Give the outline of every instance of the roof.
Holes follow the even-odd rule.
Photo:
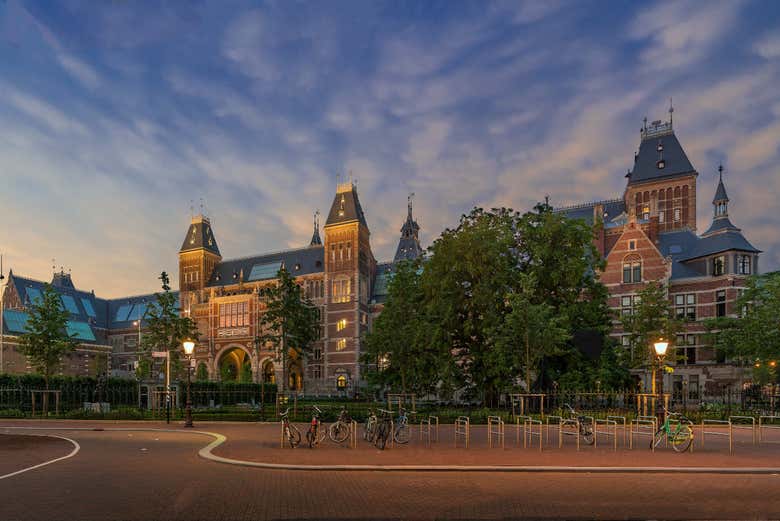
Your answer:
[[[254,280],[274,279],[279,267],[283,266],[294,276],[324,272],[324,248],[321,244],[307,247],[287,250],[261,255],[221,261],[215,268],[208,285],[210,287],[217,287],[235,284],[240,281],[249,282],[254,269]],[[267,276],[271,266],[276,266],[272,276]]]
[[[602,217],[606,226],[609,226],[610,222],[618,217],[626,211],[624,200],[622,199],[607,200],[597,201],[558,208],[555,211],[563,214],[570,219],[584,219],[588,224],[593,225],[594,217],[594,209],[596,205],[602,205],[603,209],[603,213]]]
[[[3,325],[4,333],[11,334],[22,334],[28,331],[26,327],[30,314],[24,311],[7,309],[3,311]],[[74,320],[68,320],[66,326],[67,334],[76,340],[87,343],[92,343],[96,342],[96,337],[89,324],[86,322]]]
[[[384,303],[386,300],[389,292],[388,289],[388,284],[392,275],[392,271],[394,266],[394,262],[386,262],[384,263],[378,263],[374,280],[372,297],[371,299],[372,303]]]
[[[352,182],[339,184],[339,185],[326,221],[325,226],[357,221],[364,226],[368,226],[361,206],[359,200],[356,187]]]
[[[652,126],[643,130],[639,149],[636,155],[633,168],[627,175],[629,185],[685,174],[697,174],[671,127],[671,123],[663,124],[657,122]]]
[[[220,252],[212,231],[209,219],[201,215],[194,217],[183,242],[180,252],[184,252],[194,250],[204,249],[217,255],[221,256]]]
[[[659,233],[657,246],[661,254],[666,257],[671,257],[672,261],[672,271],[671,278],[674,279],[696,277],[706,275],[705,273],[700,273],[695,267],[684,262],[688,257],[690,253],[696,250],[699,240],[695,233],[687,229]]]
[[[706,237],[717,233],[729,230],[740,232],[740,229],[735,226],[730,220],[727,215],[725,215],[714,218],[709,228],[702,235],[702,237]]]
[[[755,253],[760,253],[760,251],[750,244],[738,229],[728,230],[699,238],[696,248],[686,256],[686,260],[689,260],[728,251],[739,251]]]
[[[109,329],[128,329],[134,326],[134,322],[140,319],[143,325],[146,314],[151,306],[156,305],[157,300],[155,292],[150,294],[139,295],[113,299],[106,301],[108,311]],[[171,292],[176,298],[175,305],[177,309],[179,306],[179,294],[177,290]]]
[[[713,204],[724,201],[729,201],[723,181],[721,176],[713,200]]]
[[[415,260],[423,254],[423,250],[419,242],[419,225],[414,219],[412,213],[412,202],[410,196],[408,204],[408,210],[407,217],[400,230],[401,236],[394,258],[394,263],[403,260]]]

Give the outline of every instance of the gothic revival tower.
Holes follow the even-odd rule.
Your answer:
[[[408,198],[408,210],[407,217],[400,231],[401,235],[394,259],[394,263],[403,260],[413,260],[421,256],[423,252],[419,242],[419,232],[420,228],[417,222],[413,219],[412,208],[412,199],[415,194],[410,194]]]
[[[369,300],[376,264],[369,242],[370,232],[359,200],[356,186],[351,181],[339,184],[324,227],[324,241],[326,304],[325,308],[326,334],[324,354],[324,376],[326,380],[334,383],[338,390],[350,392],[360,385],[360,339],[368,330]]]
[[[188,310],[191,305],[199,302],[201,291],[206,287],[215,267],[222,259],[221,255],[212,231],[209,219],[201,214],[193,217],[189,228],[179,252],[179,272],[180,304],[183,311]]]
[[[652,218],[657,218],[659,232],[687,229],[696,231],[696,179],[698,175],[674,133],[672,121],[673,109],[670,105],[668,122],[654,121],[648,126],[646,119],[640,132],[641,140],[639,149],[635,156],[633,168],[626,175],[628,182],[624,196],[626,209],[629,214],[634,214],[639,221],[648,221]]]

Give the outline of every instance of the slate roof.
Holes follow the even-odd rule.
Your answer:
[[[193,219],[181,247],[180,252],[184,252],[192,250],[204,249],[221,256],[217,243],[212,231],[209,219],[202,216],[198,216]]]
[[[709,228],[702,235],[702,237],[706,237],[724,231],[731,230],[736,232],[740,232],[740,229],[735,226],[730,220],[727,216],[721,216],[714,218]]]
[[[750,244],[744,236],[738,230],[727,230],[727,231],[701,237],[698,242],[695,249],[686,256],[686,260],[690,260],[728,251],[739,251],[755,253],[760,253],[760,251]]]
[[[358,198],[357,189],[352,182],[339,185],[326,221],[325,226],[355,221],[359,221],[363,225],[367,227],[367,222]]]
[[[692,230],[685,229],[675,231],[660,233],[658,237],[658,242],[657,247],[663,256],[672,258],[672,271],[671,278],[675,279],[697,277],[707,275],[696,270],[694,266],[689,265],[684,262],[689,257],[690,253],[696,250],[700,240]]]
[[[695,170],[674,133],[670,124],[659,124],[642,131],[642,138],[639,149],[636,155],[633,168],[627,175],[629,185],[685,174],[696,174]],[[662,159],[664,167],[659,169],[659,163]]]
[[[394,262],[405,260],[415,260],[423,254],[423,250],[419,242],[419,231],[420,227],[413,217],[412,210],[411,196],[410,195],[407,217],[400,230],[401,236],[394,258]]]
[[[729,201],[724,184],[721,178],[717,187],[716,192],[713,199],[713,204],[719,202],[724,201],[728,202]]]
[[[610,200],[597,201],[554,209],[557,212],[562,213],[567,217],[571,219],[584,219],[589,225],[593,225],[593,212],[594,208],[597,204],[601,204],[604,209],[604,215],[602,215],[606,227],[608,227],[611,221],[619,216],[626,211],[625,204],[623,199],[614,199]]]
[[[324,248],[321,244],[302,248],[280,251],[261,255],[221,261],[215,268],[208,285],[210,287],[219,287],[238,283],[240,279],[247,283],[254,267],[278,263],[283,266],[294,276],[324,272]]]

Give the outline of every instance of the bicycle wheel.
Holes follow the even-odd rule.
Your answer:
[[[309,447],[312,448],[318,443],[317,438],[316,427],[310,427],[306,434],[306,437]]]
[[[582,437],[586,444],[591,445],[595,443],[594,433],[592,427],[588,424],[581,424],[580,429],[580,433]]]
[[[663,441],[666,434],[664,428],[662,427],[657,430],[657,431],[654,436],[653,440],[651,441],[650,448],[658,447],[662,441]]]
[[[686,424],[680,424],[677,430],[673,434],[670,439],[673,449],[677,452],[684,452],[690,449],[693,439],[693,431],[690,425]]]
[[[409,442],[410,438],[410,426],[406,423],[402,423],[397,426],[395,430],[394,437],[394,442],[401,444],[405,444]]]
[[[374,438],[376,429],[376,421],[370,418],[365,421],[364,427],[364,431],[363,436],[364,440],[369,441],[367,442],[372,442]]]
[[[301,435],[297,428],[292,425],[288,425],[286,429],[286,434],[290,447],[294,448],[301,443]]]
[[[345,441],[349,436],[349,426],[341,421],[337,421],[336,423],[332,424],[328,430],[328,435],[331,441],[335,443],[341,443]]]
[[[384,422],[378,425],[374,439],[374,444],[378,449],[383,450],[385,448],[388,435],[388,427]]]

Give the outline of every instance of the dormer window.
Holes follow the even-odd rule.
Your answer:
[[[712,268],[713,276],[719,276],[725,274],[725,256],[719,256],[714,258],[713,257]]]
[[[665,161],[662,159],[658,161],[657,162],[656,164],[658,169],[664,169],[665,167]]]
[[[751,270],[752,260],[749,255],[738,255],[738,274],[745,275],[751,275]]]
[[[663,144],[660,140],[657,145],[657,150],[658,152],[662,152],[663,150]]]
[[[294,267],[295,271],[299,271],[301,270],[301,266],[300,263],[296,263]]]

